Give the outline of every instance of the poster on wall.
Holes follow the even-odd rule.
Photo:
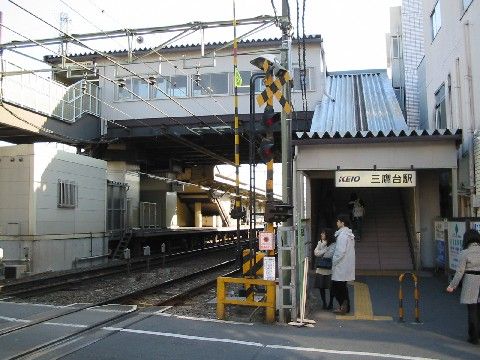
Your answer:
[[[446,258],[445,255],[445,235],[444,237],[445,222],[442,220],[434,222],[436,250],[436,262],[438,266],[445,267]]]
[[[449,260],[449,265],[450,269],[455,271],[457,267],[459,260],[459,255],[463,248],[463,236],[465,232],[466,228],[465,222],[461,221],[462,222],[454,221],[448,221],[448,238]]]
[[[471,222],[471,226],[470,227],[478,232],[480,232],[480,222]]]

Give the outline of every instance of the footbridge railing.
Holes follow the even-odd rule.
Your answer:
[[[81,117],[85,112],[96,116],[100,116],[100,103],[99,99],[100,91],[99,87],[90,82],[85,80],[80,80],[69,87],[57,82],[43,74],[27,70],[5,60],[2,65],[2,74],[0,82],[1,90],[1,100],[48,116],[54,117],[66,122],[74,122]]]

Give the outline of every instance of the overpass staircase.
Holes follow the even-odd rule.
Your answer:
[[[101,118],[100,112],[99,87],[90,81],[82,79],[69,86],[64,85],[42,74],[24,69],[7,61],[2,62],[2,75],[0,79],[0,140],[15,143],[29,143],[37,141],[58,141],[71,144],[84,143],[94,139],[98,139],[106,131],[106,124]]]

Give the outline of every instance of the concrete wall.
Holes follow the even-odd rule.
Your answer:
[[[28,259],[28,271],[32,273],[70,269],[76,258],[105,255],[108,249],[104,236],[105,230],[106,198],[106,162],[76,154],[60,151],[50,144],[20,145],[0,148],[0,212],[0,245],[4,250],[6,265],[24,264]],[[77,201],[75,208],[59,208],[57,204],[58,198],[57,188],[59,180],[74,181],[76,185]]]
[[[16,146],[0,147],[0,235],[19,235],[28,234],[35,229],[34,218],[31,218],[30,213],[34,214],[33,208],[31,208],[31,196],[33,196],[33,188],[31,185],[31,178],[33,171],[33,154],[34,150],[32,145],[22,145]]]
[[[455,144],[451,141],[434,141],[427,143],[426,139],[422,142],[414,142],[408,143],[404,142],[363,144],[358,152],[359,144],[351,144],[311,145],[299,146],[297,158],[297,170],[330,170],[337,169],[337,165],[342,169],[373,169],[375,165],[380,169],[408,169],[413,165],[415,169],[424,168],[428,169],[435,168],[456,168],[457,165]]]
[[[162,118],[167,116],[178,117],[192,115],[177,104],[168,99],[151,99],[151,104],[162,110],[165,115],[137,99],[122,101],[115,100],[116,85],[100,78],[100,86],[102,90],[102,96],[104,101],[125,112],[133,118]],[[221,115],[233,113],[233,90],[231,73],[229,77],[229,95],[214,95],[215,102],[208,96],[201,96],[185,98],[179,97],[175,99],[182,105],[198,116],[217,114]],[[324,85],[324,66],[321,59],[321,44],[307,44],[306,57],[307,67],[312,67],[311,80],[314,88],[307,93],[308,104],[309,110],[314,110],[316,104],[322,100]],[[200,57],[200,52],[186,49],[181,49],[177,52],[169,52],[164,55],[169,61],[161,61],[161,75],[182,75],[187,74],[189,77],[196,73],[196,69],[183,69],[182,55],[187,58]],[[200,74],[217,73],[227,72],[232,73],[233,61],[231,54],[231,47],[217,52],[216,63],[215,67],[200,68]],[[147,64],[140,63],[125,65],[130,69],[140,75],[147,77],[151,75],[158,76],[159,60],[158,55],[153,55],[142,60]],[[260,71],[250,64],[250,60],[264,53],[276,53],[272,49],[263,51],[259,48],[254,48],[257,54],[247,54],[253,50],[239,45],[238,67],[239,71]],[[98,67],[100,74],[112,79],[125,78],[131,74],[104,60],[98,59]],[[127,119],[125,115],[107,106],[102,106],[102,117],[115,120]],[[239,97],[239,114],[249,114],[249,95],[241,93]],[[300,89],[293,89],[292,101],[296,109],[302,109],[302,102]],[[293,56],[293,67],[297,67],[296,62],[297,56]],[[243,79],[243,84],[247,85],[250,79]],[[280,110],[279,103],[274,106]],[[278,59],[281,57],[276,49]],[[127,63],[125,58],[121,63]]]
[[[432,171],[420,171],[418,174],[418,184],[416,189],[419,201],[418,205],[420,213],[419,220],[420,218],[421,246],[421,261],[423,267],[432,268],[435,266],[436,245],[434,239],[434,233],[433,222],[436,217],[440,216],[439,173]]]

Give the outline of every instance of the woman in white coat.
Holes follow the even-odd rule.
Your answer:
[[[350,216],[342,214],[336,217],[338,218],[336,224],[338,229],[335,234],[336,240],[336,244],[332,259],[332,286],[334,295],[341,306],[333,312],[342,316],[350,311],[350,305],[347,282],[355,280],[355,242],[352,230],[349,228],[350,224]]]
[[[451,293],[456,289],[463,277],[463,284],[460,298],[460,302],[467,305],[468,315],[468,332],[469,336],[468,341],[473,344],[479,344],[480,330],[480,234],[472,229],[468,229],[464,235],[464,249],[460,254],[459,261],[454,278],[449,285],[446,290]]]

